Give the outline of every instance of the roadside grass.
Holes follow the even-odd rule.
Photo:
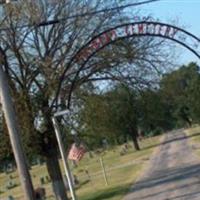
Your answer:
[[[77,167],[73,167],[72,163],[70,163],[71,170],[73,174],[75,174],[79,181],[79,183],[76,188],[76,192],[79,199],[84,200],[102,200],[106,199],[111,200],[117,200],[121,199],[127,192],[128,194],[129,189],[134,182],[142,171],[142,169],[149,159],[155,147],[159,145],[160,136],[149,138],[140,141],[141,151],[136,151],[132,148],[132,144],[129,142],[129,147],[125,155],[121,156],[120,153],[123,147],[123,145],[111,148],[111,149],[104,151],[100,154],[93,153],[93,158],[90,158],[89,155],[85,155],[84,158],[80,162]],[[20,184],[18,177],[17,172],[6,174],[4,173],[0,174],[0,199],[5,198],[11,195],[17,200],[23,200]],[[52,200],[54,199],[51,187],[51,183],[47,183],[41,186],[40,178],[48,176],[47,170],[45,165],[38,166],[32,166],[30,171],[33,181],[34,187],[44,187],[46,190],[48,200]],[[108,181],[108,186],[106,186],[101,167],[99,159],[102,156],[105,167],[107,177]],[[11,189],[6,189],[6,185],[10,181],[17,184],[17,186]],[[64,174],[63,168],[61,160],[60,162],[61,168]],[[89,172],[89,174],[85,172]]]
[[[139,171],[140,173],[141,168],[141,164],[136,164],[136,165],[123,168],[110,173],[108,173],[108,186],[105,186],[105,184],[103,178],[96,179],[95,183],[91,185],[88,182],[88,185],[85,185],[85,189],[83,190],[77,191],[77,194],[80,200],[102,200],[107,199],[112,200],[116,200],[120,199],[127,193],[131,186],[138,176]],[[94,188],[93,189],[93,190],[90,189]],[[96,181],[99,180],[98,182]],[[91,191],[96,191],[94,192]]]
[[[185,132],[190,139],[190,141],[189,139],[191,145],[195,151],[198,156],[200,157],[200,125],[196,125],[191,128],[185,130]]]

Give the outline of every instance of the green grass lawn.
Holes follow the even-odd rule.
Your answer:
[[[133,149],[131,144],[126,154],[120,157],[120,152],[123,146],[118,146],[109,150],[105,151],[100,155],[98,155],[94,154],[93,158],[89,158],[87,154],[80,162],[76,168],[72,167],[71,162],[70,164],[73,175],[74,173],[78,178],[80,184],[76,187],[76,191],[78,199],[85,200],[102,200],[106,199],[111,200],[117,200],[121,199],[128,191],[130,187],[134,182],[141,172],[143,167],[148,160],[154,149],[159,143],[159,137],[154,137],[143,140],[140,144],[142,150],[137,152]],[[9,174],[0,174],[0,199],[11,195],[18,200],[23,199],[20,185],[17,174],[16,172]],[[30,172],[33,180],[34,187],[41,186],[40,178],[48,175],[45,165],[40,166],[33,166]],[[108,186],[106,186],[101,167],[99,159],[100,156],[103,158],[104,163],[108,180]],[[48,200],[53,199],[53,195],[51,187],[51,182],[42,186],[46,188]],[[17,187],[10,189],[6,189],[6,185],[9,181],[11,180],[17,184]],[[85,171],[89,171],[90,179]],[[62,170],[63,170],[62,162],[60,162]],[[12,176],[12,179],[9,177]]]

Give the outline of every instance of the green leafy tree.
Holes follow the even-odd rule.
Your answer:
[[[187,98],[189,110],[186,110],[186,112],[190,112],[192,122],[197,123],[199,123],[200,119],[200,109],[199,105],[200,93],[200,79],[199,66],[195,63],[191,63],[188,65],[188,69],[189,67],[191,71],[192,71],[190,76],[191,78],[191,80],[188,85],[187,92]]]
[[[10,162],[13,162],[13,154],[12,152],[10,143],[8,135],[7,128],[5,122],[5,120],[2,114],[0,114],[0,167],[2,170],[5,165],[6,164]]]
[[[85,132],[91,136],[89,137],[93,137],[95,141],[101,142],[103,138],[105,138],[111,141],[120,141],[120,137],[125,141],[127,138],[127,136],[131,137],[133,143],[136,150],[140,149],[137,139],[138,135],[137,124],[138,126],[137,116],[138,112],[137,109],[137,105],[136,96],[135,92],[126,86],[122,85],[117,85],[114,89],[108,92],[101,94],[92,94],[86,97],[85,103],[81,113],[81,123],[85,125]]]
[[[160,134],[162,130],[169,130],[173,128],[174,126],[175,120],[170,110],[170,107],[162,96],[159,89],[154,89],[148,88],[150,89],[145,89],[142,91],[140,93],[138,101],[139,101],[139,122],[141,130],[147,134],[155,132],[156,130],[160,132]]]
[[[196,107],[197,109],[197,99],[199,92],[198,93],[199,71],[199,67],[194,63],[190,63],[187,65],[182,66],[178,69],[168,74],[164,75],[163,79],[162,79],[160,84],[162,96],[164,99],[166,104],[168,104],[174,116],[177,120],[177,125],[180,126],[186,124],[191,127],[192,121],[195,118],[192,116],[197,116],[198,110],[197,112],[193,109]]]
[[[138,138],[138,114],[139,114],[137,98],[137,94],[136,92],[125,85],[118,85],[115,89],[108,94],[110,105],[112,116],[110,116],[111,120],[111,124],[113,128],[117,133],[117,131],[122,133],[131,137],[134,146],[136,150],[140,150],[140,149],[137,138]]]

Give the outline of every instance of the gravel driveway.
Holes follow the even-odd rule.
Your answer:
[[[141,178],[134,185],[130,192],[123,200],[200,200],[200,160],[193,152],[192,148],[188,143],[188,139],[182,130],[181,130],[171,132],[165,136],[164,140],[157,153],[153,157],[150,162],[150,166],[145,172]]]

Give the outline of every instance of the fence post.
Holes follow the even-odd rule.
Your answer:
[[[100,162],[102,169],[103,174],[106,185],[107,186],[108,186],[108,182],[106,173],[104,163],[102,157],[100,157]]]

